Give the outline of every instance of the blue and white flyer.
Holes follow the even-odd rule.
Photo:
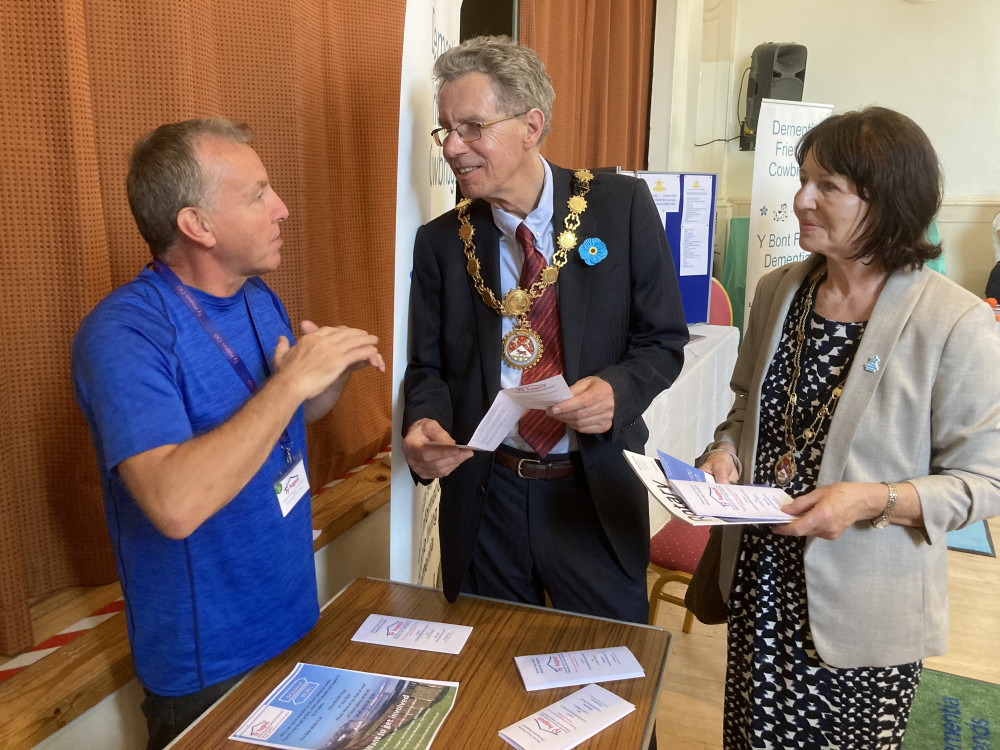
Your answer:
[[[670,486],[695,515],[714,517],[731,524],[750,523],[786,523],[795,519],[781,510],[782,506],[791,502],[792,498],[779,488],[761,485],[747,485],[717,484],[709,474],[686,464],[662,451],[658,451],[659,461]]]
[[[627,462],[652,495],[663,507],[677,518],[691,525],[722,525],[787,523],[795,519],[780,509],[793,499],[778,488],[760,485],[716,484],[712,476],[659,451],[659,460],[625,450],[623,453]]]
[[[405,678],[299,663],[291,673],[245,721],[229,739],[270,747],[303,750],[422,750],[429,748],[441,725],[453,707],[459,683]]]

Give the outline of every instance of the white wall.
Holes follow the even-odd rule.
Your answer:
[[[1000,3],[995,0],[942,0],[920,4],[896,0],[817,0],[806,4],[798,0],[745,0],[738,4],[734,60],[740,73],[749,63],[753,47],[764,42],[794,42],[806,45],[808,54],[803,100],[833,104],[837,113],[873,104],[893,108],[911,117],[927,132],[944,166],[948,196],[1000,197],[1000,42]],[[750,154],[736,151],[730,188],[733,195],[750,195]]]
[[[999,0],[940,0],[923,3],[887,0],[704,0],[703,48],[683,63],[699,67],[698,116],[693,143],[737,134],[736,112],[744,112],[745,91],[738,95],[742,75],[756,45],[768,42],[793,42],[806,45],[808,54],[803,100],[834,105],[835,113],[874,104],[896,109],[913,118],[927,132],[941,159],[945,176],[945,200],[937,220],[945,250],[948,276],[980,295],[993,260],[989,225],[1000,206],[1000,46],[995,39],[1000,26]],[[753,152],[740,152],[735,142],[696,149],[690,163],[671,164],[670,169],[700,169],[720,172],[720,207],[733,206],[733,215],[744,215],[751,191]],[[722,100],[730,102],[728,112],[719,112]],[[728,73],[727,90],[718,89]]]
[[[658,0],[656,7],[648,144],[648,169],[658,171],[681,171],[679,164],[687,164],[693,157],[692,143],[699,98],[699,71],[696,62],[700,57],[702,44],[702,32],[703,0]]]

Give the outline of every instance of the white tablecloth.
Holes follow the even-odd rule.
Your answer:
[[[701,337],[689,343],[685,350],[685,362],[682,372],[672,386],[658,395],[642,415],[650,432],[645,452],[650,457],[660,450],[691,464],[712,440],[716,426],[724,420],[733,402],[733,397],[729,384],[736,360],[739,341],[738,328],[697,324],[689,327],[692,338]],[[658,532],[671,516],[650,496],[651,534]]]

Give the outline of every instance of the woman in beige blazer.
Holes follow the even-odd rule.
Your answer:
[[[946,651],[948,627],[945,532],[1000,513],[1000,342],[990,310],[982,301],[922,264],[941,253],[921,238],[940,205],[941,177],[936,156],[924,132],[907,117],[880,107],[831,117],[804,134],[797,149],[801,186],[794,201],[802,248],[812,256],[767,274],[759,283],[732,382],[736,402],[701,464],[720,481],[741,481],[780,486],[796,499],[785,509],[799,518],[786,525],[725,528],[720,586],[729,596],[729,645],[724,734],[727,747],[894,748],[901,742],[924,658]]]

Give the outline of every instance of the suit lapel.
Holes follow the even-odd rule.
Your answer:
[[[879,296],[855,356],[839,402],[830,425],[818,484],[824,485],[839,481],[843,474],[855,433],[881,379],[893,350],[929,276],[928,272],[912,271],[899,271],[890,275]],[[875,356],[878,363],[875,369]]]
[[[580,378],[579,366],[586,322],[587,308],[586,301],[590,299],[591,275],[584,273],[584,264],[578,260],[577,248],[587,235],[587,227],[592,225],[590,212],[594,210],[592,206],[581,216],[581,224],[576,231],[578,243],[575,249],[569,251],[567,262],[560,272],[558,284],[560,323],[563,343],[564,362],[567,382],[572,384]],[[553,180],[553,215],[552,219],[553,235],[556,240],[565,227],[564,222],[569,210],[567,203],[572,191],[573,172],[550,163]],[[557,240],[555,246],[558,250]]]
[[[783,331],[785,319],[797,292],[806,278],[822,260],[821,256],[811,256],[807,261],[789,270],[775,289],[773,295],[776,302],[769,308],[767,319],[763,321],[761,330],[766,332],[767,338],[759,342],[760,364],[752,376],[749,393],[754,394],[759,399],[770,364],[778,348]],[[760,413],[758,409],[751,412],[756,415],[756,419],[744,428],[744,434],[752,437],[753,443],[749,455],[755,462],[757,450]],[[763,306],[759,309],[767,309],[768,300],[759,300],[755,298],[751,300],[751,306],[759,304]]]
[[[485,304],[469,278],[468,286],[477,334],[477,342],[481,367],[486,390],[485,403],[489,404],[500,389],[500,356],[502,341],[501,316]],[[476,230],[473,237],[480,266],[480,273],[487,288],[491,289],[498,300],[503,299],[500,287],[499,232],[493,221],[490,204],[478,199],[470,207],[470,220]],[[456,239],[459,224],[456,220]]]

